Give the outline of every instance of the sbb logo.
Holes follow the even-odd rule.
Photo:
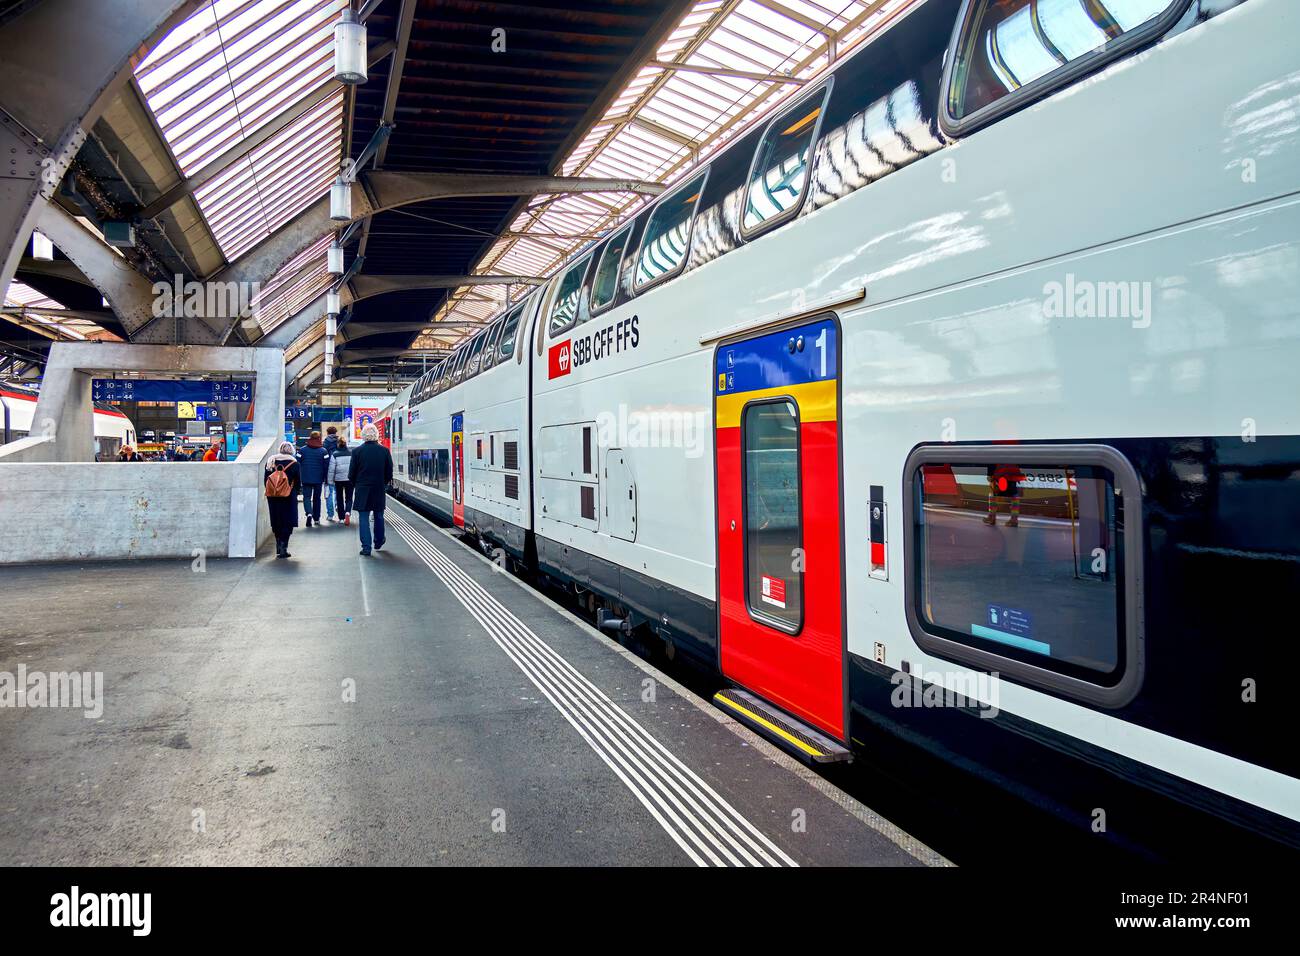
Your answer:
[[[567,340],[550,347],[548,354],[548,379],[553,379],[557,377],[569,374],[571,370],[571,340]]]

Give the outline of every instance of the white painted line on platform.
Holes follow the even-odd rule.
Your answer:
[[[390,520],[395,529],[505,653],[560,712],[688,856],[699,866],[795,866],[799,865],[677,757],[469,575],[439,551],[405,520],[395,515]]]
[[[371,611],[368,596],[368,591],[365,566],[366,562],[364,556],[358,555],[358,559],[360,568],[360,577],[364,609],[364,616],[368,617],[371,616]]]

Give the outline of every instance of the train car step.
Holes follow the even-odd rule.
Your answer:
[[[807,763],[826,763],[852,760],[852,753],[841,744],[781,709],[746,691],[736,688],[726,688],[714,694],[713,703],[739,721]]]

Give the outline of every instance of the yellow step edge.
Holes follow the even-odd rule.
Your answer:
[[[818,757],[827,756],[824,752],[812,747],[784,730],[770,721],[748,709],[720,693],[715,695],[714,700],[723,704],[754,721],[811,756]]]

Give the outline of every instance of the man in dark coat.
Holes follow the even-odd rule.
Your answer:
[[[328,456],[324,449],[319,431],[312,431],[306,444],[300,448],[297,455],[300,466],[303,508],[306,518],[306,526],[311,527],[314,521],[319,526],[320,518],[322,487],[326,479]]]
[[[364,444],[351,454],[347,479],[354,484],[354,507],[359,517],[361,547],[360,554],[366,556],[371,555],[371,514],[373,513],[374,550],[381,550],[385,542],[384,513],[386,502],[386,490],[393,478],[393,465],[390,451],[379,444],[377,427],[372,424],[364,426],[361,434]]]
[[[326,435],[323,442],[328,471],[330,461],[338,447],[339,440],[336,426],[331,425],[326,428]],[[331,522],[335,520],[335,488],[329,486],[328,478],[326,478],[327,486],[324,490],[327,517]]]

